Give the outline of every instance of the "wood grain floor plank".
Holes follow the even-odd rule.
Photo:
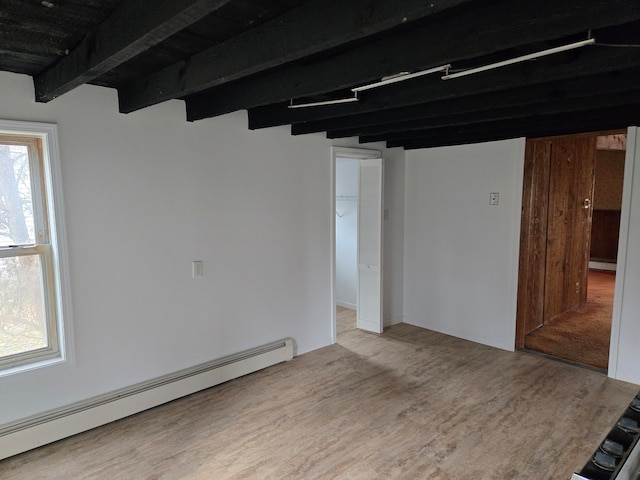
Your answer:
[[[105,426],[0,462],[0,476],[3,480],[130,479],[168,480],[243,479],[566,479],[585,462],[636,392],[639,386],[609,379],[600,373],[521,353],[506,352],[400,323],[386,330],[382,336],[349,329],[339,336],[339,343],[298,357],[292,360]]]

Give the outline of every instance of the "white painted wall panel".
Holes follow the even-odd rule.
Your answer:
[[[172,101],[128,115],[118,114],[116,91],[85,85],[48,104],[35,104],[30,77],[0,72],[0,116],[7,119],[55,122],[59,127],[72,290],[76,362],[0,378],[0,424],[94,396],[285,337],[295,338],[298,354],[331,344],[330,245],[331,180],[330,142],[320,136],[292,137],[286,127],[250,132],[243,112],[201,122],[185,122],[183,102]],[[204,261],[204,277],[191,279],[191,261]]]
[[[411,151],[406,153],[405,215],[404,322],[507,350],[514,349],[520,216],[524,157],[524,139],[508,141]],[[500,205],[489,206],[490,192],[500,193]]]
[[[35,104],[31,78],[0,71],[0,117],[15,120],[51,122],[59,125],[74,319],[75,362],[0,378],[0,425],[289,336],[295,338],[298,354],[331,344],[331,223],[332,219],[330,142],[322,135],[291,136],[287,127],[249,132],[244,112],[195,123],[185,122],[183,102],[171,101],[128,115],[118,114],[116,91],[85,85],[48,104]],[[394,277],[385,283],[385,313],[394,318],[402,318],[402,229],[391,232],[392,244],[385,244],[385,264]],[[396,162],[388,162],[394,182],[385,192],[395,223],[402,216],[404,151],[381,149]],[[204,277],[191,279],[191,261],[204,261]],[[351,147],[359,146],[357,139],[341,139],[333,144]]]

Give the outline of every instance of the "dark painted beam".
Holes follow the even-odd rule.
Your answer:
[[[244,81],[217,88],[187,100],[187,118],[192,121],[238,110],[287,101],[288,99],[315,95],[352,87],[369,82],[390,74],[421,69],[478,57],[539,42],[553,41],[574,34],[586,34],[588,30],[608,27],[640,19],[640,3],[626,0],[540,0],[536,2],[517,2],[502,0],[472,11],[464,11],[416,29],[377,40],[311,64],[291,66]]]
[[[435,122],[462,115],[474,114],[488,110],[511,108],[520,109],[529,105],[547,102],[564,103],[570,107],[587,102],[592,97],[618,94],[637,90],[640,76],[640,69],[631,69],[620,72],[591,76],[527,87],[509,89],[491,93],[467,96],[397,109],[385,110],[372,113],[291,125],[293,135],[326,130],[328,138],[341,138],[365,135],[378,135],[390,132],[404,131],[430,127]]]
[[[273,126],[331,119],[359,115],[363,118],[370,115],[371,122],[386,115],[384,111],[414,106],[415,112],[429,107],[424,104],[438,101],[532,86],[559,81],[574,81],[581,77],[602,74],[640,67],[640,49],[634,48],[629,49],[592,46],[556,57],[516,65],[457,79],[445,81],[435,78],[405,82],[401,87],[373,93],[360,102],[346,106],[340,105],[291,110],[284,105],[275,105],[249,110],[249,128],[255,129]],[[564,60],[560,63],[551,63],[550,60]]]
[[[410,150],[462,145],[469,145],[494,141],[508,140],[522,137],[531,138],[551,137],[554,136],[579,134],[604,131],[616,131],[626,128],[626,124],[622,123],[616,118],[595,122],[585,122],[580,125],[564,125],[550,131],[545,126],[536,131],[532,130],[529,134],[516,130],[511,131],[507,130],[494,132],[490,134],[484,133],[480,133],[476,135],[470,134],[463,138],[459,136],[441,137],[435,140],[428,140],[411,142],[404,145],[392,145],[394,142],[387,143],[387,148],[402,148]],[[635,123],[633,121],[628,121],[627,124]]]
[[[67,92],[104,74],[218,9],[231,0],[138,0],[123,2],[104,22],[96,26],[70,53],[49,69],[34,77],[36,101],[47,102]]]
[[[406,149],[431,148],[440,146],[468,144],[522,137],[532,138],[550,136],[619,129],[640,123],[640,104],[630,104],[624,109],[617,107],[569,114],[545,116],[514,121],[510,120],[504,120],[477,125],[469,125],[465,128],[455,127],[448,127],[433,130],[422,138],[391,141],[386,143],[389,148],[402,147]]]
[[[212,87],[269,69],[391,29],[457,6],[479,0],[397,0],[350,0],[347,5],[343,0],[313,0],[275,19],[203,51],[183,62],[179,62],[149,76],[135,81],[119,90],[120,111],[126,113],[174,98],[184,97]]]
[[[579,115],[584,112],[588,114],[593,110],[615,107],[625,110],[628,104],[640,104],[640,86],[634,91],[630,91],[601,95],[585,97],[580,101],[574,100],[548,101],[541,103],[535,103],[522,107],[495,108],[463,115],[444,116],[432,119],[427,122],[416,124],[407,129],[371,135],[360,136],[360,143],[369,143],[374,142],[424,138],[432,129],[441,129],[447,127],[459,127],[463,128],[469,125],[480,125],[486,122],[507,121],[516,121],[530,119],[534,121],[541,116],[549,118],[555,115],[574,114]]]

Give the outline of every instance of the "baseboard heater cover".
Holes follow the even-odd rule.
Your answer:
[[[6,458],[149,409],[193,393],[197,392],[293,358],[293,340],[289,338],[222,358],[102,395],[4,425],[0,429],[0,459]]]

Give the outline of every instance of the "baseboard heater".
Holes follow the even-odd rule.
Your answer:
[[[0,459],[6,458],[146,410],[174,400],[293,358],[293,340],[288,338],[160,377],[128,387],[4,425],[0,427]]]

